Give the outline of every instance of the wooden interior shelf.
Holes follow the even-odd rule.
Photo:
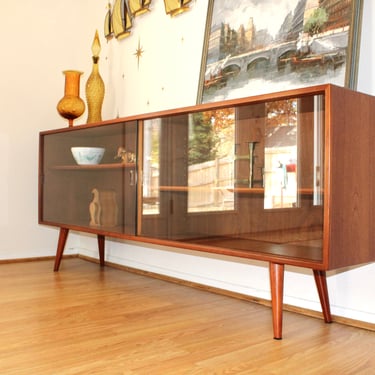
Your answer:
[[[52,170],[99,170],[116,169],[135,168],[135,163],[104,163],[106,164],[85,165],[78,165],[74,164],[70,165],[56,165],[51,167]]]

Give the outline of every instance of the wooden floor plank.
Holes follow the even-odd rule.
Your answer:
[[[10,375],[35,374],[41,375],[100,374],[154,374],[159,375],[204,374],[375,374],[374,348],[375,342],[375,332],[338,324],[325,324],[323,320],[284,311],[284,339],[278,342],[272,339],[272,315],[269,307],[107,267],[102,269],[97,265],[78,258],[64,260],[59,273],[53,272],[53,260],[0,265],[0,330],[0,374]]]

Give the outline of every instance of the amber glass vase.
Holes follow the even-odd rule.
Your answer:
[[[80,97],[80,78],[83,73],[79,71],[71,70],[62,71],[65,76],[65,82],[64,97],[58,102],[57,106],[57,110],[60,115],[64,118],[68,119],[69,123],[69,126],[73,126],[73,120],[77,118],[82,115],[85,109],[85,105],[84,101]]]
[[[99,60],[99,54],[101,49],[100,44],[99,36],[97,31],[96,31],[92,47],[93,57],[92,55],[93,62],[92,71],[86,83],[86,97],[88,109],[88,114],[87,123],[99,122],[102,121],[102,116],[101,114],[104,97],[105,90],[105,86],[103,81],[99,73],[99,68],[98,64]]]
[[[104,83],[99,73],[98,62],[93,59],[93,66],[92,71],[87,81],[86,86],[86,95],[88,110],[88,114],[87,123],[90,123],[102,121],[101,111],[104,98],[104,92],[105,90]]]

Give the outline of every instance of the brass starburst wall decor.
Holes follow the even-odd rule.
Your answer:
[[[139,70],[139,65],[140,59],[143,55],[144,51],[142,45],[141,47],[140,39],[138,39],[138,46],[135,53],[133,54],[136,56],[137,60],[137,67]]]

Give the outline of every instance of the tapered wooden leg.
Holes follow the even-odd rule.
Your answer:
[[[65,246],[69,231],[69,229],[65,228],[60,228],[59,236],[58,241],[57,249],[55,259],[54,270],[56,273],[59,269]]]
[[[329,297],[328,292],[326,277],[326,272],[321,270],[313,270],[315,281],[317,288],[321,305],[324,318],[324,319],[326,323],[331,323],[332,319],[330,309]]]
[[[99,254],[100,266],[103,267],[105,266],[105,236],[103,235],[97,235],[98,245]]]
[[[284,265],[270,262],[269,266],[270,274],[271,298],[272,305],[273,323],[274,339],[278,340],[282,339],[282,332],[283,310],[283,296],[284,274]]]

